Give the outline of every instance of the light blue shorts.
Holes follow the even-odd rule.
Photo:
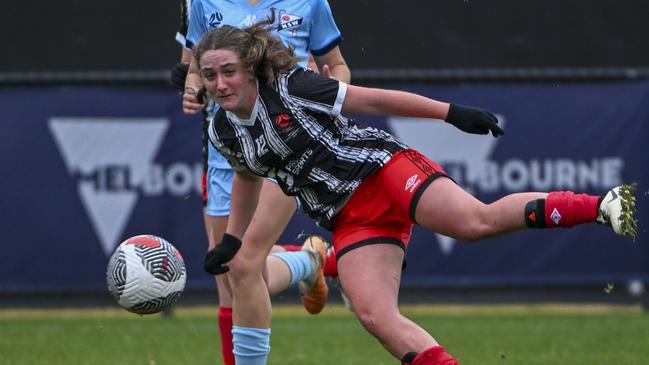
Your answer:
[[[232,190],[232,183],[235,172],[224,157],[213,147],[211,143],[208,143],[208,165],[206,182],[207,196],[206,211],[207,215],[221,217],[230,215]],[[295,196],[298,211],[301,206],[298,198]],[[274,179],[267,179],[276,183]]]
[[[232,183],[235,172],[224,157],[213,147],[211,143],[208,143],[208,162],[206,186],[207,188],[207,194],[206,213],[211,216],[229,216],[231,205]]]
[[[207,182],[207,198],[206,211],[209,216],[228,216],[230,213],[231,204],[232,184],[234,174],[234,170],[230,168],[223,169],[223,168],[208,167]]]

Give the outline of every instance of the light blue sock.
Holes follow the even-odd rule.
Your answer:
[[[291,274],[291,280],[289,286],[293,286],[300,281],[305,279],[311,275],[313,270],[311,263],[310,254],[305,251],[294,251],[292,252],[280,252],[271,254],[271,255],[279,258],[286,263]]]
[[[253,328],[232,326],[233,343],[235,360],[236,365],[265,365],[270,351],[270,339],[271,329]]]

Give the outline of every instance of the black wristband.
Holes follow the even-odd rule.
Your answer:
[[[220,245],[224,245],[224,248],[232,249],[235,252],[239,250],[241,246],[242,242],[239,238],[228,233],[224,233],[223,237],[222,237]]]
[[[454,124],[453,120],[460,120],[466,117],[466,111],[465,113],[466,108],[460,105],[451,103],[449,106],[449,110],[447,116],[444,120],[449,123]]]

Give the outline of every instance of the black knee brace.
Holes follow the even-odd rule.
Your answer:
[[[545,199],[537,199],[527,203],[525,209],[525,219],[527,227],[532,228],[546,228],[545,219]]]

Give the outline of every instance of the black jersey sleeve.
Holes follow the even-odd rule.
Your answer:
[[[288,93],[303,107],[333,115],[339,115],[341,111],[347,88],[347,84],[334,79],[322,76],[306,68],[300,68],[293,71],[288,80]]]

